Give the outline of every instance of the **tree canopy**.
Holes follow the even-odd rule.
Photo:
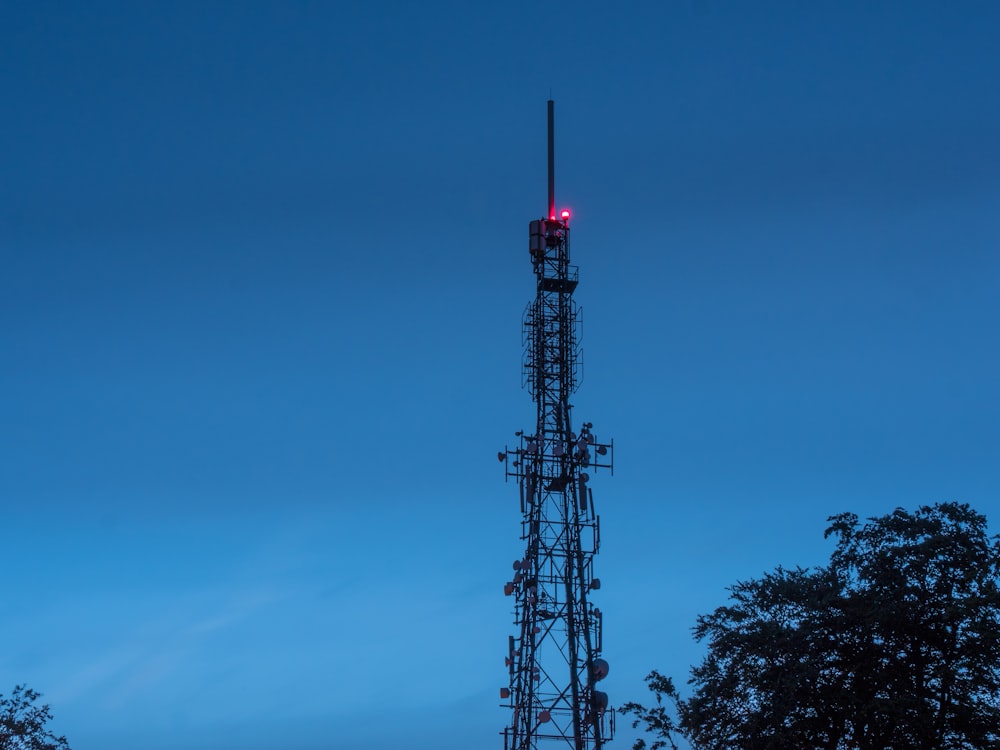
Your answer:
[[[17,685],[13,690],[9,698],[0,693],[0,750],[70,750],[67,740],[62,736],[56,736],[46,729],[46,723],[52,719],[49,705],[34,705],[40,694],[24,685]]]
[[[683,735],[696,750],[773,750],[795,748],[834,750],[1000,750],[1000,542],[987,534],[985,517],[961,503],[943,503],[909,512],[901,509],[861,524],[854,513],[832,516],[825,536],[837,539],[829,564],[815,569],[778,569],[760,578],[732,585],[728,604],[698,618],[693,634],[709,648],[703,662],[691,669],[692,696],[682,700],[669,679],[654,671],[646,679],[658,702],[652,709],[633,702],[622,708],[656,737],[653,748],[673,746],[672,733]],[[672,711],[662,704],[668,697]]]

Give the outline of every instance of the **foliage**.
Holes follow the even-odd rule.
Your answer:
[[[829,565],[812,570],[780,568],[758,580],[741,582],[730,588],[730,604],[698,618],[694,633],[697,640],[707,640],[708,656],[690,672],[694,695],[683,701],[674,693],[676,723],[636,704],[625,707],[662,741],[674,732],[684,735],[697,750],[813,748],[827,750],[1000,750],[1000,542],[986,534],[986,519],[965,505],[947,502],[910,513],[900,509],[859,526],[857,515],[847,513],[832,517],[825,536],[837,539]],[[650,681],[659,702],[667,683]]]
[[[38,692],[19,684],[13,690],[9,698],[0,693],[0,750],[70,750],[65,736],[58,737],[45,729],[45,725],[52,718],[49,705],[36,706],[35,701],[41,696]]]
[[[654,670],[644,678],[648,687],[655,694],[656,706],[649,709],[635,702],[627,703],[620,709],[622,713],[636,715],[631,727],[636,728],[642,723],[645,731],[657,736],[648,750],[660,750],[668,746],[674,750],[678,750],[672,735],[679,731],[669,710],[664,704],[664,698],[669,698],[675,709],[680,699],[671,679]],[[647,750],[645,739],[639,738],[634,745],[634,750]]]

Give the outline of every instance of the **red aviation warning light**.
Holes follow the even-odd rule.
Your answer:
[[[567,222],[570,217],[570,211],[568,210],[563,210],[561,213],[561,218],[564,223]]]

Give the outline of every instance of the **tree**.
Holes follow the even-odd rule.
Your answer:
[[[777,570],[758,580],[741,582],[730,588],[730,603],[698,618],[694,633],[697,640],[707,640],[708,654],[691,672],[692,697],[681,700],[670,681],[654,672],[646,679],[657,698],[657,709],[630,703],[622,708],[665,744],[678,732],[698,750],[774,750],[792,748],[832,750],[1000,750],[1000,542],[986,533],[986,518],[961,503],[942,503],[909,513],[901,509],[859,525],[856,514],[832,516],[825,536],[837,539],[829,565],[814,569]],[[676,721],[662,706],[664,696],[672,700]]]
[[[645,731],[657,737],[648,750],[660,750],[668,746],[674,750],[678,750],[672,735],[681,731],[677,725],[670,711],[664,704],[664,698],[668,698],[676,708],[681,701],[671,679],[654,670],[645,679],[650,690],[655,694],[656,706],[650,709],[634,702],[627,703],[619,709],[625,714],[633,714],[637,716],[632,725],[635,729],[641,722]],[[634,743],[633,750],[647,750],[646,741],[641,738]]]
[[[35,701],[41,696],[38,692],[19,684],[13,690],[9,699],[0,693],[0,750],[71,750],[64,735],[57,737],[45,728],[46,723],[52,718],[49,705],[36,706]]]

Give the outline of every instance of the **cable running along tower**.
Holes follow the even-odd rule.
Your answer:
[[[574,427],[569,399],[581,381],[582,363],[578,347],[581,321],[573,296],[578,283],[578,269],[570,264],[569,211],[556,214],[554,191],[554,102],[548,100],[548,211],[545,218],[529,222],[529,253],[536,280],[536,297],[525,309],[522,324],[524,343],[522,377],[538,409],[534,431],[517,431],[518,444],[499,453],[507,478],[515,478],[519,487],[524,557],[514,561],[512,579],[505,584],[505,594],[513,598],[515,634],[509,637],[506,661],[510,684],[499,692],[504,707],[511,710],[510,723],[503,730],[504,750],[537,750],[540,746],[567,747],[573,750],[599,750],[614,733],[614,712],[608,709],[608,695],[596,688],[608,672],[608,664],[602,657],[602,614],[588,599],[601,583],[593,574],[593,560],[600,543],[600,518],[595,513],[589,473],[601,468],[613,471],[613,443],[599,443],[589,421]]]

